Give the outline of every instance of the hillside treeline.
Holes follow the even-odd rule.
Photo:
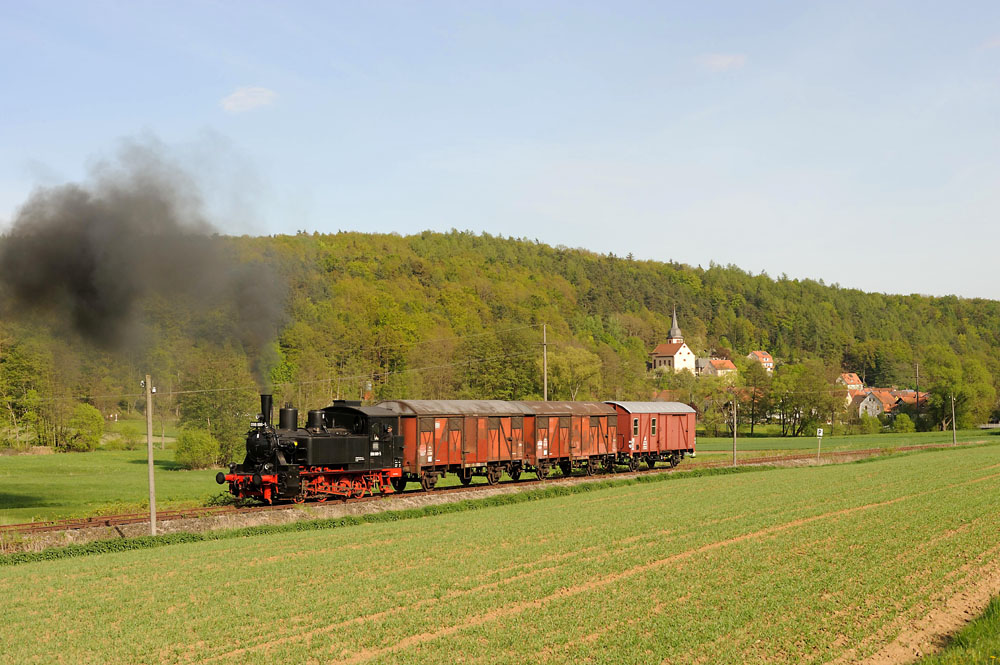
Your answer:
[[[780,366],[771,380],[789,396],[833,395],[833,378],[842,370],[857,372],[870,386],[916,387],[918,369],[921,390],[935,391],[922,427],[940,426],[948,418],[933,405],[955,393],[960,425],[981,422],[997,414],[997,389],[1000,384],[1000,302],[980,299],[872,294],[814,281],[750,274],[733,266],[693,267],[672,262],[644,261],[483,234],[456,232],[406,236],[345,233],[226,239],[239,261],[269,263],[285,283],[286,315],[264,357],[247,351],[232,334],[232,309],[226,302],[207,310],[161,296],[144,302],[140,325],[119,349],[94,349],[75,339],[44,312],[9,312],[0,323],[0,435],[8,445],[30,442],[57,445],[66,439],[70,411],[83,399],[106,414],[142,409],[140,378],[150,372],[158,388],[157,409],[178,416],[188,426],[209,429],[232,451],[239,450],[239,434],[254,411],[257,387],[271,387],[280,401],[292,401],[302,409],[323,407],[332,398],[468,398],[530,399],[542,396],[542,323],[547,325],[550,399],[646,399],[656,390],[668,389],[700,410],[725,403],[725,388],[646,373],[647,351],[666,338],[675,305],[686,342],[699,355],[714,354],[738,359],[757,348],[771,352]],[[781,400],[769,397],[760,420],[783,418]],[[824,405],[788,407],[789,418],[827,409]],[[255,381],[253,367],[265,366],[267,375]]]

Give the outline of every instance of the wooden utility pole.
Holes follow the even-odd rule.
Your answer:
[[[733,433],[733,460],[732,465],[735,467],[737,463],[736,456],[737,434],[736,430],[737,418],[737,408],[735,392],[732,397],[732,411]]]
[[[547,326],[543,322],[543,401],[547,401]]]
[[[957,445],[957,428],[955,418],[955,400],[953,392],[951,395],[951,409],[953,437],[953,446]]]
[[[153,420],[152,389],[151,378],[149,374],[145,375],[146,411],[147,439],[148,472],[149,494],[150,520],[150,535],[156,536],[156,517],[153,450]]]

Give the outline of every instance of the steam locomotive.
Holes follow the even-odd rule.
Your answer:
[[[685,456],[695,455],[695,410],[684,404],[668,402],[513,402],[494,400],[397,400],[364,407],[359,401],[336,400],[324,409],[308,411],[305,427],[299,427],[298,410],[287,405],[279,410],[277,428],[272,423],[272,395],[261,395],[261,413],[248,431],[244,463],[230,465],[229,473],[219,473],[215,479],[237,497],[258,499],[265,502],[323,500],[403,491],[409,482],[419,482],[424,491],[431,491],[441,477],[453,472],[467,486],[477,475],[494,485],[505,473],[516,481],[526,471],[543,480],[557,466],[566,476],[578,469],[588,474],[613,471],[621,464],[634,472],[642,462],[653,468],[659,461],[675,467]]]

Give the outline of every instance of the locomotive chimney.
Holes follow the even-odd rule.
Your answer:
[[[266,426],[271,424],[272,406],[272,395],[268,394],[261,394],[260,397],[262,420]]]

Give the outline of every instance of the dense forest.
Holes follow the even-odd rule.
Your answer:
[[[242,267],[272,271],[277,288],[242,295],[242,312],[271,310],[279,297],[285,314],[274,325],[272,343],[251,349],[234,328],[235,304],[221,297],[209,307],[161,293],[142,299],[134,328],[112,347],[97,347],[73,334],[52,311],[8,307],[0,326],[0,434],[3,445],[65,445],[74,407],[84,401],[105,415],[144,408],[139,381],[148,372],[158,387],[157,409],[177,415],[188,427],[210,429],[223,443],[224,457],[235,455],[259,388],[275,391],[277,402],[292,401],[302,409],[324,406],[332,398],[469,398],[534,399],[542,397],[542,324],[547,328],[550,399],[649,399],[654,393],[692,402],[707,425],[724,426],[724,395],[734,392],[744,404],[740,425],[781,420],[785,434],[800,434],[811,419],[835,417],[844,400],[832,383],[840,371],[855,371],[870,385],[908,387],[932,391],[926,413],[914,414],[921,428],[947,425],[944,403],[956,395],[960,426],[996,418],[1000,368],[1000,302],[980,299],[873,294],[812,281],[750,274],[733,266],[696,267],[547,246],[534,241],[455,231],[403,237],[349,232],[270,237],[228,237],[219,239]],[[647,352],[667,336],[674,306],[687,344],[699,355],[731,356],[741,368],[738,392],[714,380],[647,374]],[[741,359],[756,348],[771,352],[778,366],[773,376],[763,375]]]

